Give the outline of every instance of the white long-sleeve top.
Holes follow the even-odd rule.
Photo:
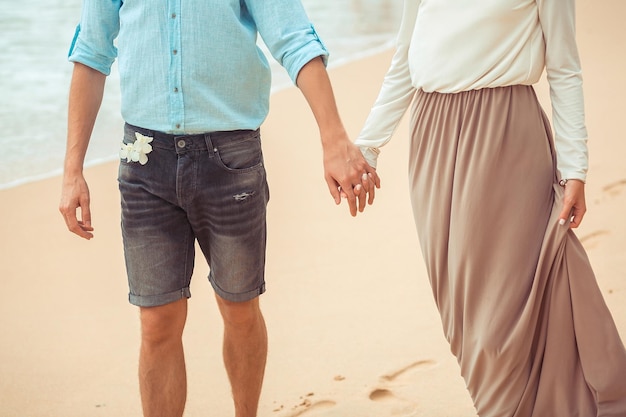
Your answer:
[[[396,41],[396,50],[378,96],[360,134],[355,142],[361,149],[368,162],[375,167],[380,147],[388,142],[410,104],[416,88],[428,92],[453,93],[464,91],[513,85],[530,85],[538,82],[545,67],[549,84],[558,168],[563,178],[585,180],[588,167],[587,134],[585,126],[581,68],[575,38],[575,0],[405,0],[402,22]]]

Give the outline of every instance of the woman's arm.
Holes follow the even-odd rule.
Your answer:
[[[576,43],[575,24],[575,0],[563,0],[557,1],[537,0],[540,21],[546,45],[546,69],[552,107],[552,121],[554,128],[558,167],[562,179],[566,180],[565,185],[564,205],[559,218],[561,223],[565,224],[571,220],[570,227],[575,228],[579,226],[586,211],[584,188],[588,166],[587,135],[584,112],[584,101],[582,85],[582,72]]]
[[[396,50],[389,69],[384,78],[381,89],[360,134],[355,142],[361,149],[369,164],[375,167],[379,149],[388,142],[412,100],[415,90],[411,82],[411,77],[409,68],[408,53],[418,11],[420,0],[405,0],[401,25],[396,41]]]

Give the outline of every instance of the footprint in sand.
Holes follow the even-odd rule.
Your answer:
[[[396,380],[406,374],[409,374],[417,370],[421,370],[430,369],[437,366],[437,362],[433,360],[419,360],[388,374],[381,376],[381,380],[386,381],[392,382]]]
[[[314,412],[331,408],[335,406],[336,402],[329,400],[325,400],[313,401],[309,398],[305,398],[301,403],[296,406],[289,412],[283,415],[286,417],[291,417],[308,416],[309,414],[314,415]],[[312,397],[312,394],[309,394],[308,397]]]
[[[609,230],[599,230],[587,234],[583,236],[579,237],[580,242],[582,243],[587,250],[592,249],[596,247],[600,244],[602,237],[610,234]]]
[[[402,397],[394,392],[393,387],[405,386],[411,383],[410,378],[412,373],[435,367],[437,363],[432,360],[420,360],[390,373],[380,376],[381,383],[378,387],[372,390],[369,395],[369,400],[376,403],[385,404],[390,407],[389,411],[391,416],[411,416],[417,409],[417,403]]]
[[[310,393],[301,398],[301,402],[290,410],[283,413],[283,406],[273,411],[280,412],[280,417],[354,416],[365,417],[383,416],[396,417],[409,417],[414,416],[418,408],[417,403],[401,396],[395,391],[399,388],[411,385],[413,374],[437,366],[437,362],[430,360],[421,360],[412,363],[395,371],[382,375],[379,379],[379,383],[374,388],[367,391],[365,397],[361,395],[343,400],[339,403],[330,399],[314,400],[314,393]],[[343,381],[345,377],[335,377],[335,381]]]
[[[595,204],[599,204],[607,199],[611,199],[616,197],[623,193],[626,189],[626,179],[621,179],[608,184],[607,184],[602,187],[601,192],[593,201]]]
[[[610,196],[615,196],[621,193],[626,187],[626,179],[622,179],[615,182],[605,185],[602,189],[602,191]]]
[[[375,403],[386,406],[389,411],[384,415],[397,416],[410,416],[416,409],[418,405],[413,402],[398,396],[388,389],[379,388],[374,390],[369,394],[369,399]]]

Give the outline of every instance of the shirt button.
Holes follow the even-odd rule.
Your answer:
[[[182,139],[178,141],[177,144],[179,148],[183,148],[187,145],[186,144],[185,140],[182,140]]]
[[[178,129],[182,126],[180,124],[176,124],[176,128]]]
[[[175,56],[177,54],[177,50],[175,49],[172,51]]]
[[[172,13],[171,16],[174,20],[175,19],[177,15],[175,14],[177,13]]]
[[[173,92],[177,93],[179,91],[177,87],[176,86],[173,90]]]

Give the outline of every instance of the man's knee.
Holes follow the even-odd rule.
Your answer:
[[[252,326],[262,320],[262,316],[259,304],[259,298],[257,297],[251,300],[242,302],[234,302],[226,300],[218,296],[216,296],[219,308],[223,318],[225,325],[238,326]]]
[[[187,299],[183,299],[162,306],[152,307],[140,307],[140,314],[142,341],[145,343],[158,344],[181,339],[187,315]]]

